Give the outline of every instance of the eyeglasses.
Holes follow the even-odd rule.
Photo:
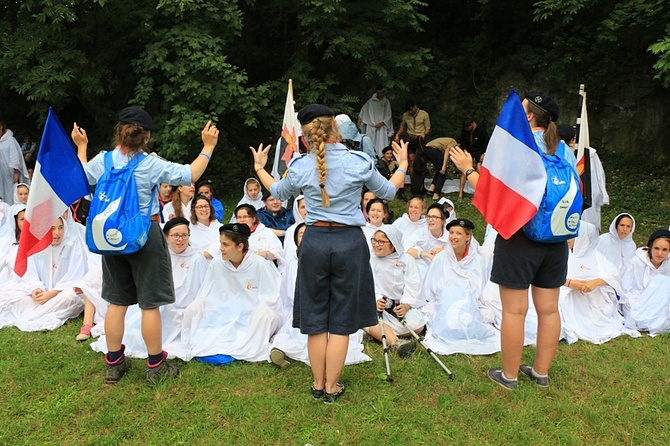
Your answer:
[[[172,239],[176,240],[183,239],[187,239],[189,238],[189,234],[171,234],[169,235]]]
[[[384,240],[380,240],[375,238],[371,238],[371,243],[374,245],[382,245],[382,246],[388,243],[390,243],[390,241]]]
[[[437,219],[441,220],[444,218],[440,216],[428,215],[427,214],[426,219],[430,220],[434,220]]]
[[[199,205],[195,206],[195,209],[198,210],[204,210],[209,209],[209,206],[207,205]]]

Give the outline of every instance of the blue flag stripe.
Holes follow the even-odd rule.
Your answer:
[[[37,160],[40,164],[41,174],[61,200],[68,206],[80,198],[90,193],[88,182],[82,166],[67,135],[53,110],[49,108],[48,116],[46,121],[41,144]]]
[[[517,93],[513,90],[508,97],[504,104],[496,125],[502,128],[512,135],[517,139],[538,153],[542,154],[536,143],[533,135],[520,99]]]

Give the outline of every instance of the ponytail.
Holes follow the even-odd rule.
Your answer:
[[[545,130],[543,137],[546,147],[547,153],[550,155],[555,155],[558,146],[560,141],[560,138],[556,124],[551,120],[551,115],[534,104],[533,102],[529,101],[528,104],[529,110],[533,113],[534,117],[533,124],[538,127],[543,127]]]

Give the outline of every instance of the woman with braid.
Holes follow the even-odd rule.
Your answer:
[[[311,395],[329,404],[344,394],[345,386],[338,382],[345,362],[350,334],[361,328],[376,325],[377,321],[373,279],[369,261],[370,255],[361,227],[366,224],[359,207],[362,187],[365,186],[382,199],[393,199],[396,191],[403,186],[407,167],[407,143],[394,144],[394,153],[400,167],[388,181],[374,167],[374,162],[362,152],[350,151],[341,143],[333,111],[324,105],[312,104],[305,107],[298,113],[303,135],[311,150],[309,154],[294,158],[289,164],[287,176],[277,182],[264,168],[270,147],[251,148],[254,158],[254,167],[262,183],[278,199],[283,200],[304,193],[307,211],[305,231],[300,252],[294,302],[293,325],[308,335],[307,348],[313,376]]]

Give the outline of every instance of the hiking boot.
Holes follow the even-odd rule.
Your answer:
[[[167,361],[167,352],[163,351],[164,359],[154,366],[147,365],[146,377],[147,385],[151,387],[164,379],[176,377],[179,373],[179,369],[176,364]]]
[[[106,377],[105,384],[116,384],[126,372],[130,369],[131,365],[130,359],[123,355],[112,363],[108,362],[107,355],[105,355],[106,371]]]
[[[85,324],[81,326],[79,334],[76,336],[76,340],[79,341],[84,341],[90,339],[91,335],[91,331],[93,327],[93,324]]]
[[[332,393],[328,393],[326,392],[323,397],[323,402],[326,404],[331,404],[344,394],[345,390],[345,386],[340,383],[335,384],[340,388],[340,390],[336,392]]]
[[[517,388],[517,380],[511,380],[505,377],[501,369],[492,369],[494,368],[488,370],[488,374],[489,378],[501,386],[509,390],[513,390]]]
[[[406,358],[410,357],[416,348],[416,344],[412,341],[408,340],[397,339],[390,347],[391,351],[395,351],[400,358]]]
[[[536,376],[535,372],[531,366],[524,364],[520,365],[520,371],[527,376],[533,380],[534,380],[537,385],[543,387],[549,387],[549,377],[547,376],[540,377]]]
[[[272,348],[270,354],[270,359],[273,364],[280,368],[285,368],[291,364],[286,355],[282,350],[276,348]]]

